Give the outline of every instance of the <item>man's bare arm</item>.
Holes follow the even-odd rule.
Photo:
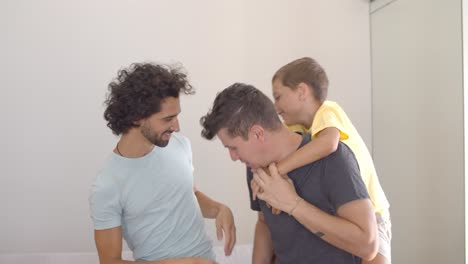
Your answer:
[[[264,221],[263,213],[259,212],[258,214],[258,218],[255,229],[254,243],[252,260],[252,264],[271,264],[273,257],[273,246],[269,229]]]
[[[377,226],[373,209],[369,199],[360,199],[345,203],[337,209],[337,216],[331,215],[303,200],[298,195],[293,184],[290,179],[279,175],[274,164],[270,164],[270,176],[259,168],[254,175],[254,179],[265,192],[257,195],[257,197],[269,203],[273,206],[281,210],[290,214],[309,230],[331,244],[365,260],[370,260],[374,258],[378,249]]]
[[[225,241],[224,246],[224,251],[226,256],[232,255],[231,254],[234,246],[236,242],[236,229],[232,212],[228,207],[211,199],[203,193],[197,190],[195,193],[202,212],[202,215],[206,218],[215,218],[216,220],[217,237],[219,241],[224,237]]]
[[[298,204],[292,213],[292,216],[312,232],[321,237],[322,239],[335,246],[360,257],[365,260],[372,260],[376,255],[378,251],[378,247],[377,230],[375,216],[369,199],[359,199],[347,203],[339,207],[336,216],[331,215],[324,212],[318,208],[304,201]]]
[[[95,230],[95,240],[98,253],[99,257],[100,264],[123,264],[138,263],[134,261],[122,260],[122,234],[121,227],[117,227],[108,229],[100,230]],[[151,264],[215,264],[213,260],[198,258],[178,258],[176,259],[169,259],[157,261],[150,261],[144,263]]]

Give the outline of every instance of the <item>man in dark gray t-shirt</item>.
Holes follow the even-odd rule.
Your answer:
[[[290,155],[310,140],[309,136],[303,136],[289,130],[281,123],[271,100],[255,87],[237,82],[217,95],[212,108],[200,121],[203,127],[202,136],[208,139],[217,136],[228,150],[233,161],[238,160],[246,164],[253,175],[253,180],[262,191],[256,194],[260,201],[252,201],[252,209],[259,211],[254,237],[253,264],[273,264],[275,256],[280,264],[307,264],[311,263],[336,264],[353,264],[360,263],[361,259],[370,260],[376,256],[378,247],[377,228],[374,212],[359,171],[354,155],[346,145],[340,143],[337,151],[322,159],[297,169],[286,175],[280,175],[276,167],[275,163]],[[267,204],[283,212],[274,215]],[[249,186],[252,178],[252,174],[248,180]]]
[[[344,143],[340,143],[336,152],[320,160],[292,171],[288,175],[293,182],[298,195],[308,202],[314,205],[329,214],[336,215],[337,208],[346,203],[355,200],[368,198],[368,194],[360,176],[356,160],[352,152]],[[252,189],[250,185],[253,178],[253,172],[248,168],[247,176],[251,205],[251,209],[263,213],[265,222],[268,226],[276,255],[280,263],[293,263],[297,264],[306,263],[331,263],[335,264],[346,263],[361,263],[360,258],[333,246],[323,240],[315,234],[309,231],[300,223],[286,213],[274,215],[264,201],[257,199],[252,201]],[[305,134],[299,147],[301,147],[310,141],[310,134]]]

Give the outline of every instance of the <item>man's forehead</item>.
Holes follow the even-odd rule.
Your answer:
[[[223,145],[225,141],[229,139],[230,139],[230,137],[227,132],[226,132],[224,128],[218,131],[216,135],[217,135],[217,136],[223,143]]]
[[[217,134],[218,137],[221,141],[227,148],[227,146],[231,146],[234,144],[239,140],[236,139],[240,137],[234,137],[229,134],[226,128],[223,128],[219,130]]]
[[[178,115],[181,111],[180,102],[178,98],[170,97],[166,98],[161,101],[161,107],[159,112],[155,113],[156,114],[162,118],[172,116]]]

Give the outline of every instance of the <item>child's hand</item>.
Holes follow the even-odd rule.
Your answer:
[[[274,207],[271,207],[272,213],[274,215],[278,215],[282,213],[282,211],[281,210]],[[267,205],[269,205],[268,202]]]
[[[255,200],[256,200],[258,192],[259,193],[263,193],[263,191],[257,183],[253,180],[252,180],[250,184],[251,184],[252,194],[252,199]],[[282,211],[281,210],[271,206],[269,203],[266,203],[267,207],[270,208],[271,208],[272,212],[273,215],[277,215],[281,214]]]
[[[274,215],[279,215],[282,211],[273,207],[268,203],[266,202],[267,207],[270,208],[271,208],[273,216]]]
[[[262,190],[261,190],[260,186],[253,180],[251,180],[250,185],[251,183],[252,195],[252,200],[254,200],[255,202],[258,193],[262,193],[264,191]]]
[[[283,160],[277,163],[276,164],[277,169],[278,173],[282,176],[287,174],[289,172],[284,170],[286,169],[284,164],[285,164],[284,160]],[[268,171],[268,169],[266,168],[263,170]]]
[[[268,203],[272,206],[280,209],[283,211],[288,210],[293,207],[297,200],[300,198],[296,192],[295,187],[291,179],[285,176],[278,175],[275,164],[270,164],[268,172],[260,168],[255,171],[254,176],[254,180],[258,186],[259,185],[263,192],[257,194],[258,198]]]

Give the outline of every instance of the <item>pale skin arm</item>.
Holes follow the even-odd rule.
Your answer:
[[[309,230],[331,244],[365,260],[371,260],[376,256],[378,249],[377,229],[375,217],[371,203],[369,199],[362,199],[351,201],[340,206],[337,210],[337,216],[326,213],[309,203],[303,200],[297,203],[300,198],[296,192],[294,186],[290,180],[279,175],[275,165],[273,164],[269,166],[270,176],[261,169],[258,169],[254,175],[254,179],[259,186],[263,189],[263,193],[259,193],[257,197],[269,203],[274,207],[286,212],[290,213],[293,207],[292,216]]]
[[[325,157],[336,151],[339,143],[340,135],[340,130],[334,127],[328,127],[319,132],[315,137],[315,138],[293,153],[289,156],[277,163],[277,168],[280,175],[285,175],[291,171],[298,168],[306,165],[316,161]],[[257,193],[261,191],[259,187],[252,182],[251,184],[252,188],[252,195],[254,201],[256,199]]]
[[[121,227],[116,227],[108,229],[100,230],[95,230],[95,240],[98,253],[99,257],[100,264],[121,264],[138,263],[133,261],[122,260],[121,256],[122,254],[122,234]],[[212,260],[200,258],[178,258],[176,259],[169,259],[157,261],[150,261],[144,263],[153,264],[216,264]]]
[[[268,228],[265,222],[264,223],[264,218],[263,213],[259,212],[258,214],[258,218],[255,229],[254,244],[253,249],[252,264],[271,264],[273,257],[273,246],[270,233]]]
[[[200,191],[196,191],[195,194],[199,203],[203,217],[208,218],[216,219],[216,224],[217,236],[218,240],[223,239],[223,233],[225,238],[224,251],[226,256],[232,255],[231,254],[234,246],[236,242],[236,229],[232,212],[228,207],[211,199]]]
[[[372,260],[378,252],[378,244],[376,227],[375,222],[375,215],[369,199],[361,199],[349,202],[339,207],[337,212],[337,216],[330,215],[322,211],[318,208],[306,202],[300,203],[293,212],[292,216],[303,225],[312,232],[317,234],[319,232],[323,234],[322,239],[335,246],[360,257],[365,260]]]
[[[277,167],[280,175],[284,175],[288,173],[293,170],[311,163],[323,158],[329,155],[337,150],[338,145],[340,137],[340,130],[334,127],[329,127],[322,130],[308,143],[283,160],[277,163]]]

